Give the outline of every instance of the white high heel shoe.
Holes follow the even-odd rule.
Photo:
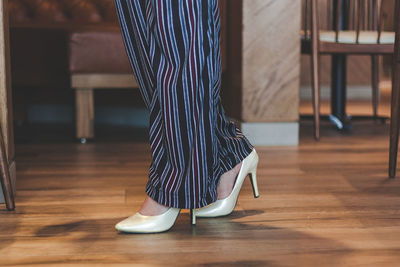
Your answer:
[[[196,210],[196,217],[214,217],[225,216],[231,213],[235,208],[239,193],[241,189],[243,183],[248,174],[250,174],[250,179],[252,186],[255,199],[259,197],[256,175],[256,171],[259,157],[255,149],[253,150],[243,161],[235,182],[233,189],[229,196],[223,199],[218,200],[210,205],[197,209]]]
[[[176,208],[169,208],[167,211],[160,215],[152,216],[147,216],[143,215],[138,212],[132,216],[116,224],[115,228],[120,231],[130,233],[158,233],[166,231],[170,229],[174,224],[181,210],[182,209]],[[195,211],[191,209],[191,224],[195,226],[196,222]]]

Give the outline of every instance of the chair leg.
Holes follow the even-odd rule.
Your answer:
[[[390,135],[390,139],[389,170],[389,177],[394,178],[396,174],[397,160],[398,144],[399,138],[399,134],[400,106],[399,108],[400,100],[400,63],[395,62],[393,65],[392,89],[391,104],[391,112]]]
[[[372,91],[372,99],[373,111],[373,115],[375,119],[378,117],[378,108],[380,95],[379,82],[379,56],[377,55],[372,55],[371,58],[371,63]]]
[[[2,189],[6,205],[6,208],[11,211],[15,209],[15,206],[13,190],[10,177],[8,162],[5,147],[3,135],[1,127],[0,128],[0,176]]]
[[[77,88],[76,91],[76,136],[84,142],[84,140],[94,137],[94,88]]]
[[[315,50],[317,49],[313,49],[311,58],[312,74],[312,97],[314,116],[314,138],[317,140],[321,139],[320,138],[320,77],[319,73],[320,65],[320,57],[318,51]]]

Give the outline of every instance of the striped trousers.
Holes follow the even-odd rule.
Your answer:
[[[233,122],[227,119],[222,106],[220,94],[221,84],[220,17],[217,0],[115,0],[119,22],[127,53],[144,101],[150,113],[149,135],[152,159],[149,169],[149,178],[146,188],[146,193],[157,202],[166,206],[187,209],[203,207],[217,200],[217,188],[220,176],[242,161],[254,148]]]

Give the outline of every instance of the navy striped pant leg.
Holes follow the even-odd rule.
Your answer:
[[[155,75],[152,64],[151,52],[149,54],[150,46],[149,29],[146,15],[148,6],[147,4],[148,0],[115,0],[115,4],[119,21],[122,36],[124,41],[127,54],[144,101],[149,110],[151,107],[151,100],[155,92],[156,87],[155,82]]]
[[[198,208],[214,202],[217,198],[217,185],[221,174],[242,160],[252,149],[251,145],[235,126],[225,118],[219,95],[221,70],[219,36],[219,21],[218,0],[115,0],[126,48],[136,77],[139,83],[141,92],[150,111],[150,126],[149,133],[152,158],[146,191],[149,196],[163,205],[180,208]]]
[[[214,44],[213,51],[214,49],[215,79],[213,96],[214,100],[214,107],[217,121],[214,126],[216,130],[218,149],[219,167],[216,171],[226,172],[230,170],[243,160],[254,148],[247,138],[243,134],[233,121],[229,120],[225,114],[220,95],[221,85],[222,64],[221,59],[220,32],[221,27],[220,22],[220,13],[217,5],[215,5],[213,11],[214,23],[213,21],[214,29]],[[218,173],[216,177],[220,176]]]
[[[218,127],[217,134],[219,145],[219,153],[220,167],[222,170],[222,174],[230,170],[243,160],[246,156],[250,154],[254,147],[235,124],[226,117],[225,112],[221,104],[218,104],[219,108],[218,117]]]

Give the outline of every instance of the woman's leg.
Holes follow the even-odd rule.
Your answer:
[[[179,208],[198,208],[209,204],[217,200],[217,186],[221,175],[241,162],[251,151],[253,147],[232,122],[228,122],[222,107],[220,96],[221,62],[220,58],[219,19],[218,0],[115,0],[128,55],[138,82],[145,102],[150,112],[150,130],[149,134],[152,157],[146,191],[149,196],[162,205]]]

